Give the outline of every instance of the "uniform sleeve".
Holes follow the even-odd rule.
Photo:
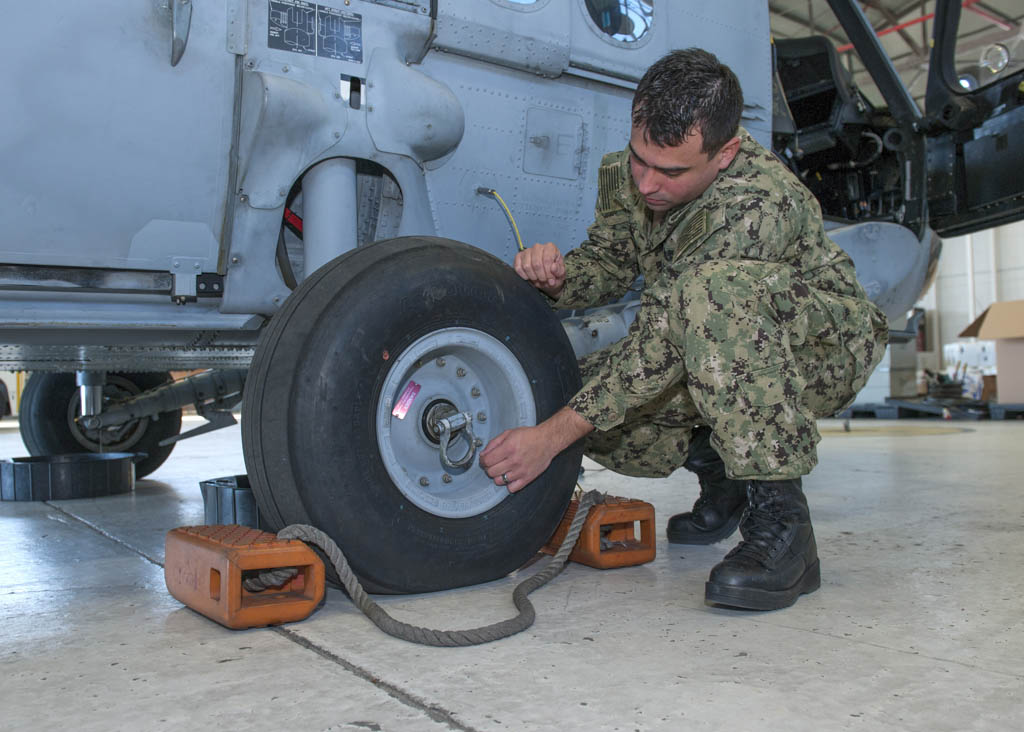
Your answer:
[[[565,285],[559,298],[553,302],[553,307],[568,309],[591,307],[613,301],[621,297],[638,277],[639,270],[630,228],[631,214],[617,194],[619,187],[626,184],[628,169],[623,161],[618,161],[609,165],[602,165],[599,177],[599,190],[594,222],[588,229],[588,239],[565,255],[566,275]],[[606,160],[616,159],[607,155]]]
[[[565,255],[566,277],[564,289],[554,305],[558,308],[584,308],[603,304],[620,298],[637,278],[639,271],[633,250],[627,215],[622,223],[610,223],[601,216],[588,230],[588,239]]]
[[[826,233],[820,214],[820,208],[817,201],[808,195],[809,200],[803,208],[803,224],[800,228],[800,237],[796,240],[795,247],[803,261],[802,274],[812,286],[825,291],[845,296],[866,299],[864,291],[857,279],[855,267],[850,256],[835,243]]]
[[[591,378],[569,402],[568,406],[599,430],[607,430],[623,422],[628,409],[641,406],[651,401],[677,383],[686,373],[682,351],[671,335],[679,330],[677,319],[672,317],[674,299],[670,291],[660,287],[648,287],[642,296],[640,309],[626,337],[602,351],[603,359]]]

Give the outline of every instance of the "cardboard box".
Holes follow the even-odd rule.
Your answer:
[[[1003,404],[1024,404],[1024,300],[994,303],[958,335],[962,337],[974,337],[995,340],[995,363],[997,375],[997,402]]]

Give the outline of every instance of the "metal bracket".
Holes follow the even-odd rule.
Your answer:
[[[230,409],[242,400],[244,377],[243,372],[208,372],[208,382],[200,382],[194,404],[197,414],[206,419],[206,423],[190,430],[164,439],[158,444],[165,446],[187,438],[193,437],[237,424],[237,421]],[[211,387],[218,391],[227,392],[205,403],[201,401],[205,394],[205,389]]]
[[[173,283],[171,295],[172,300],[180,304],[191,300],[195,300],[197,295],[197,275],[201,274],[204,259],[187,257],[172,257],[170,272],[173,277]]]
[[[224,276],[216,273],[203,273],[196,276],[196,293],[197,297],[219,297],[223,295],[224,287]]]
[[[247,41],[248,21],[247,14],[248,0],[227,0],[227,36],[226,47],[229,52],[238,55],[245,55],[247,51]]]
[[[110,405],[98,415],[80,418],[85,427],[95,429],[124,424],[133,420],[154,416],[193,403],[198,414],[207,419],[208,423],[184,433],[167,438],[159,444],[166,445],[185,438],[233,425],[236,421],[230,409],[241,401],[246,371],[234,369],[208,371],[152,389],[122,402]]]
[[[181,440],[207,433],[223,428],[232,426],[238,422],[231,411],[216,409],[200,409],[196,411],[208,421],[204,424],[182,433],[166,438],[158,444],[164,446],[175,443]]]

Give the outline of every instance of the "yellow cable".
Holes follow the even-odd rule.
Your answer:
[[[510,222],[513,229],[519,251],[524,251],[524,247],[522,241],[516,222],[510,210],[500,195],[493,189],[487,189],[487,192],[494,197],[503,209]]]

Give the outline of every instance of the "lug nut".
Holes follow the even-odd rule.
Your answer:
[[[483,423],[481,422],[486,422],[487,418],[486,413],[482,411],[481,411],[477,413],[477,421]]]
[[[466,375],[466,371],[463,367],[458,367],[456,371],[457,378],[458,377],[463,377]]]
[[[482,394],[481,393],[480,389],[477,387],[473,387],[471,390],[471,396],[474,397],[478,397]]]
[[[420,486],[426,487],[429,486],[430,482],[428,478],[424,476],[425,477],[420,477],[419,482]]]
[[[446,484],[447,484],[451,483],[453,479],[451,475],[450,475],[446,473],[442,475],[442,481]]]
[[[435,362],[437,366],[443,368],[446,364],[445,360],[446,359],[438,357]]]

